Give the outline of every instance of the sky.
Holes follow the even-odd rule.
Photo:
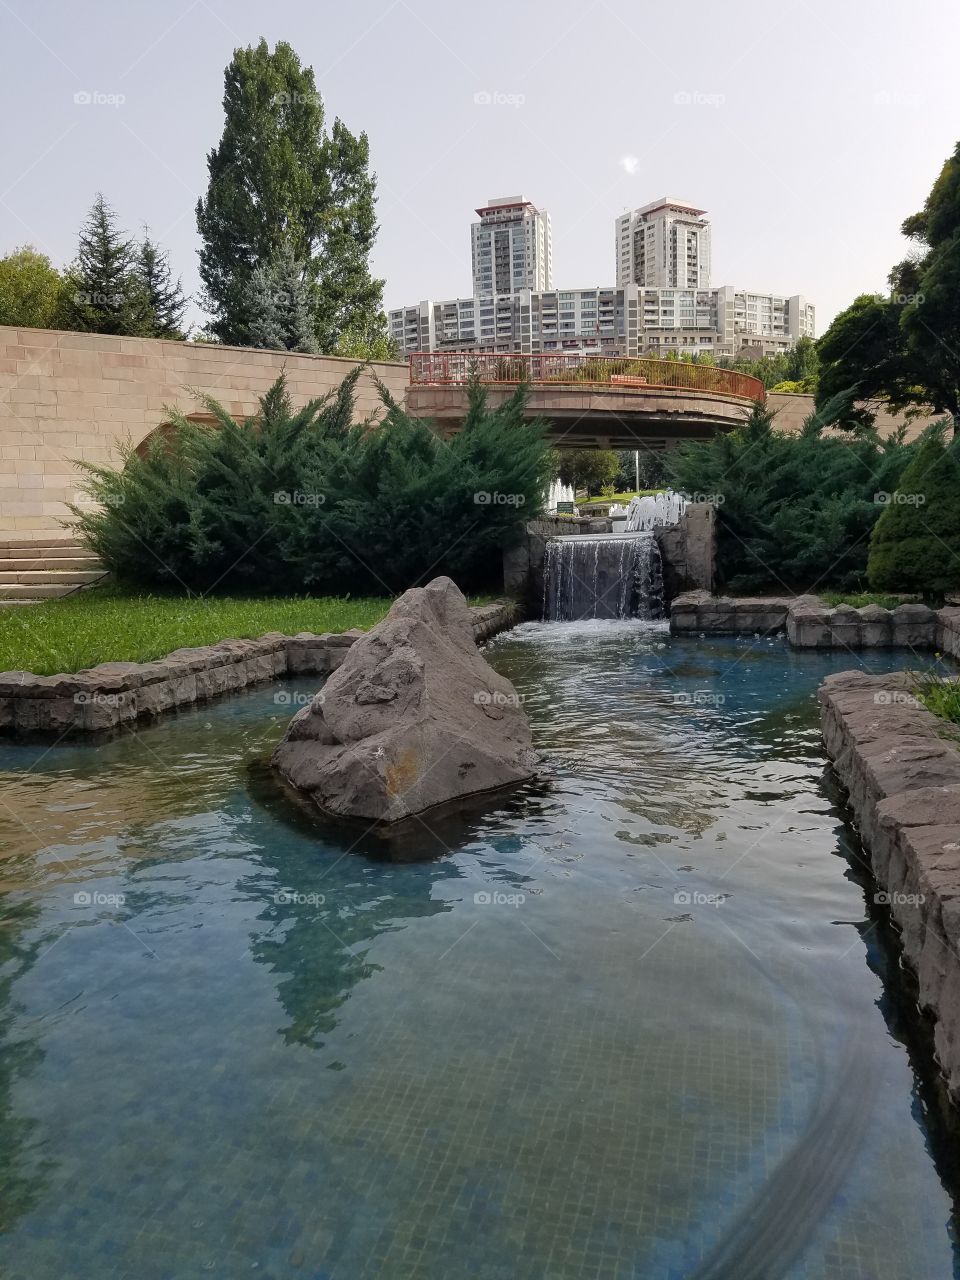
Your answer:
[[[579,288],[614,283],[614,218],[664,194],[700,205],[712,220],[713,283],[804,296],[816,305],[818,333],[859,293],[884,289],[887,271],[908,249],[898,227],[921,203],[960,135],[959,0],[689,0],[674,5],[638,0],[482,0],[370,0],[252,3],[248,0],[123,0],[0,0],[0,112],[5,123],[0,198],[0,254],[30,242],[62,267],[74,256],[78,229],[99,189],[132,234],[148,223],[190,293],[199,295],[195,203],[207,186],[206,156],[222,134],[223,71],[236,46],[287,40],[314,72],[328,115],[368,134],[378,183],[380,231],[371,262],[389,307],[470,294],[470,223],[489,196],[522,194],[552,215],[555,286]]]

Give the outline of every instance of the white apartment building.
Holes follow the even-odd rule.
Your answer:
[[[616,218],[616,278],[618,285],[636,284],[648,288],[708,288],[710,284],[711,254],[710,249],[710,224],[704,216],[705,211],[685,202],[665,197]]]
[[[487,205],[476,210],[479,220],[471,225],[472,271],[474,297],[513,293],[523,289],[543,290],[552,288],[552,240],[549,214],[537,208],[523,196],[489,198]]]
[[[815,308],[800,295],[790,297],[726,287],[711,289],[649,289],[630,284],[620,287],[567,290],[526,290],[486,297],[423,302],[388,312],[390,332],[403,353],[469,350],[508,354],[558,351],[627,357],[685,351],[732,357],[748,349],[755,354],[773,354],[790,349],[800,337],[815,337]]]
[[[801,337],[815,337],[815,309],[802,295],[786,296],[710,284],[710,227],[699,208],[665,197],[616,219],[618,285],[556,291],[552,285],[552,251],[549,215],[521,196],[491,199],[478,213],[480,220],[471,225],[474,296],[440,301],[427,300],[388,312],[389,330],[402,353],[469,350],[508,354],[562,351],[629,357],[672,350],[734,356],[748,349],[753,354],[772,354],[789,349]]]

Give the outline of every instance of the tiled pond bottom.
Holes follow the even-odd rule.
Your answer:
[[[852,664],[851,656],[789,650],[781,641],[675,640],[649,624],[531,624],[498,638],[489,657],[524,693],[553,785],[517,795],[470,828],[450,856],[411,864],[373,858],[369,842],[312,834],[266,798],[259,761],[315,679],[240,695],[103,744],[0,746],[0,839],[4,840],[0,1116],[0,1274],[26,1278],[295,1277],[688,1278],[730,1233],[733,1264],[703,1269],[702,1276],[943,1280],[955,1271],[947,1135],[926,1120],[934,1095],[904,1048],[894,952],[823,770],[814,693],[824,674]],[[895,654],[863,655],[872,671],[898,663]],[[775,1170],[800,1145],[786,1179]]]

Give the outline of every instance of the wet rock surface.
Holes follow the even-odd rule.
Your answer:
[[[295,715],[272,760],[285,779],[329,815],[390,824],[460,798],[498,789],[529,779],[537,772],[529,726],[514,687],[488,665],[476,647],[471,609],[451,579],[438,577],[426,587],[412,589],[398,599],[384,620],[356,642],[313,702]]]

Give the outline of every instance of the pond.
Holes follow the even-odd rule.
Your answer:
[[[100,743],[0,744],[3,946],[0,986],[0,1272],[11,1280],[201,1277],[553,1277],[936,1280],[958,1275],[954,1234],[955,1140],[890,927],[821,751],[815,691],[825,674],[851,666],[851,655],[789,650],[781,640],[672,639],[658,623],[529,623],[497,638],[486,654],[522,693],[549,776],[452,828],[426,817],[404,848],[310,824],[274,794],[261,764],[315,679],[262,688]],[[877,653],[861,661],[878,672],[907,658]]]

